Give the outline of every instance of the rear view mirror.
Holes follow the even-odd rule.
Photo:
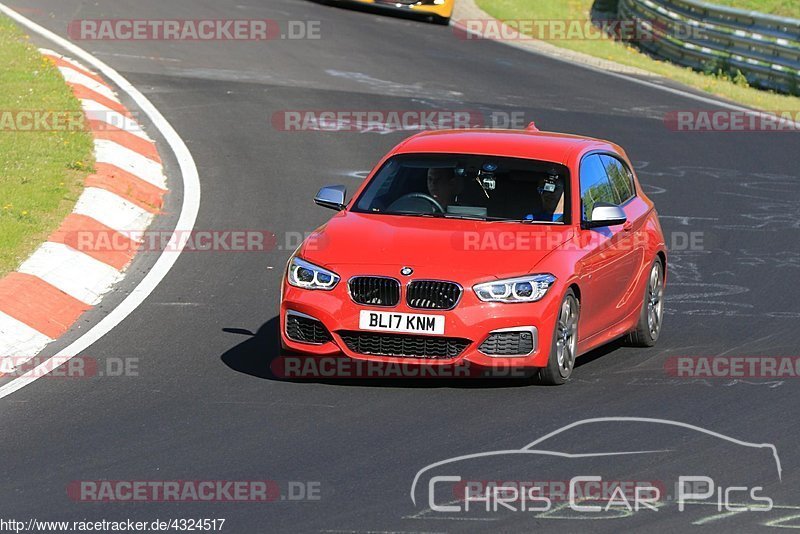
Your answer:
[[[321,188],[315,197],[314,202],[320,206],[339,211],[345,210],[346,185],[336,185],[334,186],[328,186]]]
[[[614,226],[624,224],[627,219],[625,212],[621,207],[611,203],[601,202],[596,202],[593,207],[590,221],[583,221],[583,228],[592,228]]]

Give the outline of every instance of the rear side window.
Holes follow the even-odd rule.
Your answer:
[[[631,199],[634,195],[634,191],[632,174],[625,164],[618,159],[608,155],[600,155],[601,159],[610,183],[618,199],[616,204],[622,204]]]
[[[580,186],[583,215],[583,220],[590,221],[593,207],[597,202],[605,202],[615,204],[619,203],[617,195],[612,187],[600,156],[593,154],[583,158],[580,167]]]

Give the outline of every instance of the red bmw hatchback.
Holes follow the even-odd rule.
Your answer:
[[[570,377],[577,356],[624,335],[632,345],[654,346],[661,332],[666,268],[666,246],[654,205],[643,192],[623,150],[613,143],[586,137],[540,132],[532,125],[526,130],[463,130],[420,133],[400,143],[378,164],[348,202],[344,186],[324,187],[314,201],[339,213],[314,232],[289,259],[282,287],[280,323],[283,348],[308,355],[333,356],[415,365],[449,365],[466,362],[481,367],[527,368],[545,383],[561,384]]]

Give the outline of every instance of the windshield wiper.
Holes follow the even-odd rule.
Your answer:
[[[391,212],[390,214],[407,216],[452,219],[463,219],[484,221],[487,220],[483,217],[471,215],[456,214],[433,212]]]
[[[458,219],[469,220],[486,221],[490,219],[480,216],[475,215],[461,214],[452,214],[446,213],[441,215],[442,217],[450,219]]]
[[[540,224],[559,225],[564,223],[560,221],[553,221],[534,219],[521,219],[514,221],[524,224]]]
[[[426,212],[383,212],[390,215],[396,215],[416,217],[438,218],[467,220],[471,220],[483,222],[504,222],[517,223],[534,224],[538,223],[545,224],[556,224],[551,221],[544,221],[533,219],[519,219],[499,217],[485,217],[476,215]]]
[[[396,215],[418,217],[443,218],[444,214],[437,213],[415,212],[383,212],[392,215]]]
[[[508,222],[512,223],[527,222],[536,222],[538,221],[527,220],[523,220],[511,218],[501,217],[486,217],[474,215],[452,214],[445,214],[444,216],[447,218],[460,219],[473,220],[485,222]]]

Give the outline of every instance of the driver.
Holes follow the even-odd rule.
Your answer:
[[[457,195],[461,192],[463,185],[460,177],[456,176],[454,169],[448,168],[432,168],[428,170],[427,179],[427,186],[430,194],[442,207],[446,211],[449,206],[455,203]]]

